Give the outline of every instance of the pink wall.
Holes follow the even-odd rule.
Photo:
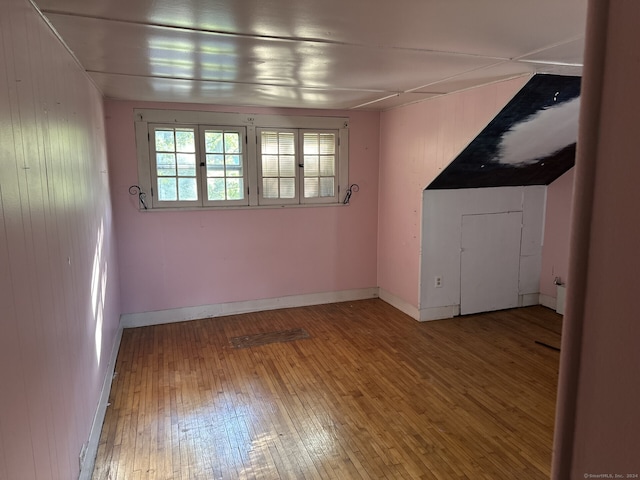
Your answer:
[[[219,107],[204,105],[156,104],[136,102],[106,101],[107,129],[113,201],[120,259],[122,312],[132,313],[315,293],[376,287],[376,254],[379,114],[374,112],[277,110]],[[350,136],[349,181],[360,185],[360,191],[354,194],[350,206],[331,207],[161,212],[138,212],[136,199],[128,194],[129,186],[137,183],[137,166],[133,122],[133,108],[161,108],[245,112],[272,114],[350,116]]]
[[[632,0],[607,1],[591,0],[589,4],[578,150],[575,177],[574,211],[571,232],[571,252],[565,321],[563,334],[554,456],[553,478],[559,480],[587,478],[591,474],[617,474],[624,478],[629,474],[640,475],[640,411],[638,407],[640,395],[640,316],[638,309],[640,258],[640,226],[638,211],[640,203],[640,170],[638,136],[640,104],[640,53],[636,46],[640,21],[640,3]]]
[[[484,127],[526,82],[529,77],[523,77],[437,98],[384,112],[381,116],[379,209],[378,218],[378,286],[415,307],[419,307],[419,273],[421,238],[422,198],[423,190]]]
[[[574,169],[571,169],[547,187],[547,203],[546,208],[540,284],[540,293],[555,298],[557,294],[554,278],[560,277],[562,282],[566,284],[568,273],[570,217],[571,212],[574,176]]]
[[[0,479],[77,479],[81,446],[88,438],[113,345],[119,316],[117,271],[112,230],[102,104],[101,96],[54,36],[27,0],[3,0],[0,18],[0,433]]]

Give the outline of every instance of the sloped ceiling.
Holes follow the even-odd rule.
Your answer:
[[[382,110],[505,79],[542,72],[580,76],[582,69],[586,0],[396,0],[392,1],[350,0],[33,0],[106,97],[120,99],[280,107]]]
[[[574,165],[577,136],[580,98],[580,77],[549,75],[535,75],[527,83],[487,126],[452,162],[427,188],[428,190],[511,186],[548,185],[568,170]]]

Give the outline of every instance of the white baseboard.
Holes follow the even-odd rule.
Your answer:
[[[566,285],[557,285],[556,307],[555,309],[558,314],[564,315],[565,310],[566,290]]]
[[[540,304],[540,294],[538,293],[535,293],[531,294],[523,294],[519,295],[519,307],[525,307],[529,306],[538,305]]]
[[[451,306],[436,307],[424,308],[420,310],[420,321],[428,321],[446,319],[452,318],[456,316],[460,315],[460,305],[449,305]]]
[[[114,343],[106,370],[104,381],[99,401],[92,425],[83,461],[80,470],[79,480],[91,480],[95,464],[103,424],[106,413],[115,367],[123,332],[122,323],[121,321],[115,336]]]
[[[408,315],[416,320],[420,320],[420,313],[417,307],[391,293],[387,291],[382,288],[379,288],[379,298],[389,304]]]
[[[327,292],[254,300],[205,305],[131,314],[122,314],[121,319],[122,328],[130,328],[170,323],[238,314],[270,310],[358,300],[374,298],[378,298],[378,287],[357,289],[333,292]]]
[[[460,306],[456,305],[418,309],[417,307],[398,297],[381,288],[380,287],[379,298],[418,321],[422,322],[425,321],[437,320],[451,318],[460,315]]]
[[[539,297],[539,304],[540,304],[555,311],[556,309],[557,303],[556,298],[545,294],[540,294]]]

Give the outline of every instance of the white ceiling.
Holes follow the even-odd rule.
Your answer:
[[[586,0],[169,0],[33,0],[107,98],[278,107],[357,109],[385,109],[491,82],[537,72],[582,75]]]

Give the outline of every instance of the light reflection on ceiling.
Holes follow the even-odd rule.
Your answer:
[[[107,98],[265,106],[272,107],[385,109],[505,79],[544,73],[580,76],[582,72],[586,3],[582,0],[526,0],[512,3],[499,0],[452,2],[417,2],[410,0],[377,3],[373,9],[369,0],[325,0],[321,2],[310,0],[185,0],[178,2],[168,0],[35,0],[38,6]],[[215,94],[220,90],[229,93],[221,100]],[[321,89],[322,93],[308,94],[310,89]]]

